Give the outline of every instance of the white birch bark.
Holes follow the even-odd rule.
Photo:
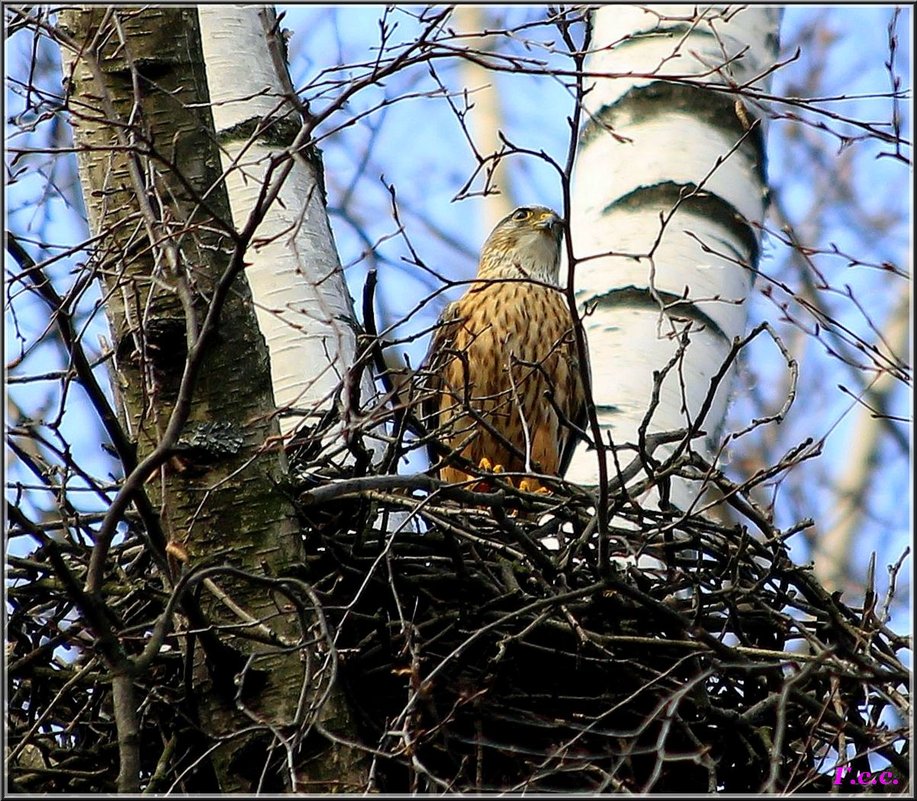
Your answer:
[[[356,353],[354,313],[327,216],[318,166],[300,152],[258,229],[247,257],[247,275],[255,303],[259,325],[269,348],[276,406],[298,412],[281,418],[281,430],[286,436],[311,416],[327,411]],[[271,6],[199,5],[198,9],[212,108],[235,225],[241,230],[248,224],[272,165],[295,144],[278,135],[278,128],[267,126],[264,135],[252,135],[253,126],[265,118],[285,119],[288,131],[292,120],[299,127],[300,118],[286,98],[285,83],[272,56],[267,34],[276,19]],[[362,374],[361,397],[364,404],[374,395],[373,383],[367,371]],[[348,392],[342,393],[344,425],[353,424],[358,410],[347,408]]]
[[[679,349],[674,333],[689,322],[692,333],[682,361],[662,382],[659,404],[647,433],[685,429],[695,417],[735,337],[743,334],[746,323],[745,299],[753,283],[766,204],[763,158],[763,118],[752,104],[737,108],[735,93],[708,90],[704,86],[750,85],[767,90],[768,77],[760,78],[775,61],[779,10],[765,7],[631,6],[607,5],[594,12],[591,51],[585,72],[602,75],[586,79],[585,116],[572,186],[571,236],[577,264],[575,282],[579,304],[594,310],[584,321],[590,349],[595,399],[602,431],[617,446],[636,444],[638,430],[650,404],[655,372],[664,368]],[[729,400],[727,379],[702,427],[707,436],[693,448],[710,458]],[[596,483],[596,454],[580,446],[566,477],[582,483]],[[682,509],[689,507],[698,490],[681,483],[672,487],[671,501]],[[622,466],[632,461],[635,451],[620,451]],[[754,119],[762,119],[758,130],[747,131]],[[677,209],[664,226],[660,220]],[[701,242],[717,252],[704,252]]]

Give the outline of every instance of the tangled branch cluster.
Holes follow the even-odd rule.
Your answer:
[[[381,525],[342,537],[338,528],[312,527],[307,550],[316,557],[309,572],[336,630],[344,680],[362,712],[367,738],[376,745],[379,771],[400,790],[670,791],[826,791],[840,762],[869,769],[868,754],[879,753],[902,778],[907,772],[908,673],[895,653],[907,643],[884,626],[874,596],[855,609],[822,590],[808,569],[791,563],[779,530],[754,536],[744,528],[622,503],[609,535],[616,544],[609,570],[600,569],[584,498],[560,491],[535,510],[510,512],[514,495],[498,491],[481,507],[458,506],[443,498],[374,493]],[[391,528],[389,517],[406,512],[424,522],[424,535]]]
[[[94,569],[90,563],[113,498],[133,468],[124,446],[107,474],[79,457],[75,437],[60,425],[75,383],[85,388],[114,445],[128,443],[93,375],[113,354],[87,345],[87,324],[100,310],[82,299],[95,276],[81,266],[68,290],[55,270],[73,250],[41,231],[42,262],[27,257],[35,241],[12,234],[7,245],[19,266],[7,299],[19,347],[20,385],[58,385],[57,395],[35,391],[28,409],[11,409],[10,448],[22,468],[9,486],[10,553],[7,558],[8,779],[14,791],[86,793],[115,791],[125,752],[137,754],[142,785],[147,792],[210,792],[219,785],[210,758],[217,745],[200,713],[199,663],[205,661],[212,689],[269,744],[253,758],[254,785],[265,791],[294,788],[308,761],[339,735],[326,724],[331,686],[342,686],[356,714],[371,787],[387,791],[826,791],[839,764],[861,771],[887,764],[903,786],[909,781],[909,677],[899,653],[911,643],[886,627],[899,564],[891,567],[888,598],[879,599],[870,580],[863,601],[831,595],[787,554],[786,542],[801,529],[779,530],[756,512],[746,492],[688,454],[668,475],[713,481],[750,525],[645,505],[614,476],[600,496],[610,525],[599,538],[595,497],[557,481],[549,497],[528,496],[498,482],[485,489],[448,487],[424,476],[365,475],[298,489],[307,560],[280,576],[232,569],[223,553],[170,581],[163,576],[165,555],[141,506],[110,524],[111,546]],[[443,49],[413,53],[414,41],[364,66],[367,77],[353,81],[343,66],[324,72],[307,89],[331,98],[314,118],[320,121],[400,64],[430,69],[439,88],[429,94],[452,99],[431,65],[456,54],[438,16],[426,21]],[[302,655],[302,671],[288,725],[274,726],[251,702],[267,679],[257,656],[281,652]],[[497,54],[485,60],[492,72],[581,79],[585,72]],[[253,616],[236,602],[239,582],[271,596],[277,613]],[[57,96],[36,94],[29,80],[20,87],[38,119],[57,120]],[[29,139],[33,117],[24,114],[15,159],[38,158],[49,145]],[[815,121],[878,135],[871,127],[812,104]],[[138,709],[119,700],[117,665],[132,664]],[[47,306],[34,332],[17,319],[32,298]],[[25,359],[48,343],[62,358],[52,371]],[[808,457],[799,450],[755,473],[769,477]],[[317,138],[317,143],[394,102],[387,98]],[[207,618],[197,601],[206,593],[229,612],[227,619]],[[832,316],[812,306],[818,337]],[[119,750],[119,724],[140,742]],[[315,453],[300,472],[313,475],[325,466]],[[640,487],[647,492],[666,480],[658,469]],[[280,616],[294,619],[294,634],[280,632]],[[498,158],[478,155],[479,171]],[[385,463],[397,464],[401,441]],[[77,492],[95,500],[89,512]],[[901,151],[900,130],[889,143]]]
[[[861,606],[850,606],[823,590],[809,569],[791,562],[784,542],[791,535],[756,519],[757,530],[671,509],[655,510],[615,491],[605,559],[598,554],[592,495],[560,482],[548,496],[523,493],[497,480],[469,489],[441,484],[424,476],[342,478],[298,491],[308,564],[291,566],[291,576],[273,578],[213,567],[191,571],[170,594],[135,536],[113,547],[99,612],[114,621],[125,649],[142,653],[180,600],[183,612],[138,679],[141,769],[150,790],[194,790],[208,786],[206,757],[212,744],[197,715],[191,661],[195,646],[205,652],[215,689],[270,735],[276,747],[261,755],[265,789],[282,787],[285,755],[298,761],[333,736],[321,724],[322,687],[338,681],[356,712],[361,748],[372,758],[372,785],[386,791],[826,791],[839,764],[867,770],[876,755],[906,782],[908,765],[909,676],[897,653],[910,644],[883,625],[891,599],[868,593]],[[65,579],[85,577],[91,550],[48,540],[27,558],[10,558],[10,775],[16,789],[111,791],[119,766],[112,677],[93,641],[79,589]],[[246,704],[247,693],[259,680],[257,664],[236,646],[245,639],[262,649],[298,649],[303,655],[320,654],[304,668],[302,712],[285,730],[270,730]],[[285,605],[301,608],[299,638],[274,638],[268,618],[215,626],[194,616],[196,591],[218,592],[230,578],[259,582]],[[33,533],[24,519],[14,522],[13,535]],[[679,473],[698,476],[687,462]]]

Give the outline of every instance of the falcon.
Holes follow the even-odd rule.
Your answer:
[[[446,307],[437,324],[428,353],[421,368],[422,414],[426,427],[448,451],[430,448],[430,458],[442,480],[459,483],[472,477],[454,461],[455,453],[483,471],[562,475],[568,467],[577,438],[585,420],[585,390],[573,331],[574,321],[559,283],[560,251],[564,225],[556,212],[541,206],[519,207],[497,225],[484,243],[475,280],[461,298]],[[544,491],[537,479],[527,478],[518,483],[522,490]]]

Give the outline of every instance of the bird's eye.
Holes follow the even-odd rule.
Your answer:
[[[525,208],[521,208],[516,211],[513,215],[512,219],[516,221],[522,221],[528,218],[530,214],[530,210]]]

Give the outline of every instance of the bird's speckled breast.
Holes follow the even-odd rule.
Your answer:
[[[441,422],[451,422],[454,444],[461,442],[463,432],[475,431],[474,415],[462,412],[464,404],[486,418],[492,427],[527,456],[514,455],[494,434],[478,427],[477,434],[461,452],[474,463],[485,457],[503,464],[507,470],[528,470],[537,465],[546,472],[557,474],[564,442],[571,433],[561,425],[556,410],[545,394],[550,393],[561,412],[570,419],[574,414],[573,404],[581,397],[582,389],[572,334],[572,318],[565,298],[559,290],[522,281],[477,283],[456,303],[453,346],[456,354],[444,368],[445,390],[440,406]]]

